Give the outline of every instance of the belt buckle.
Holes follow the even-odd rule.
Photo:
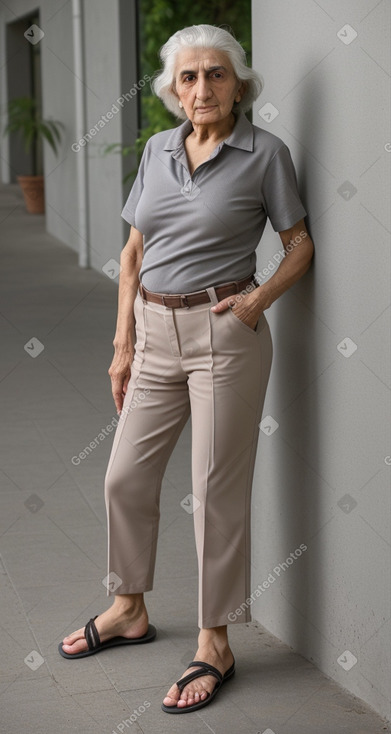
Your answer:
[[[190,307],[187,300],[187,295],[183,295],[179,294],[175,297],[177,297],[180,299],[181,307],[185,307],[189,309]],[[163,306],[168,307],[165,301],[166,296],[162,294],[161,297]]]

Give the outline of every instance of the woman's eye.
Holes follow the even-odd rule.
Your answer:
[[[189,75],[184,78],[184,81],[193,81],[195,77],[193,76],[195,75]]]

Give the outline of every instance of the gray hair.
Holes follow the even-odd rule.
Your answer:
[[[152,82],[152,88],[156,95],[161,99],[168,110],[181,119],[187,119],[186,113],[178,105],[178,99],[174,91],[175,87],[175,68],[177,53],[183,48],[212,48],[226,53],[229,58],[238,81],[246,82],[246,89],[239,103],[234,103],[234,109],[240,109],[244,112],[250,109],[251,105],[259,96],[263,88],[263,80],[259,74],[247,66],[245,51],[239,42],[226,30],[222,28],[205,24],[191,26],[178,31],[172,35],[160,50],[160,57],[163,68],[155,76]]]

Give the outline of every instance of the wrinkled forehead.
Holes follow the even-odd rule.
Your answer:
[[[194,48],[184,48],[177,52],[174,70],[176,79],[185,72],[194,71],[192,72],[208,71],[218,67],[222,67],[228,71],[233,72],[233,68],[228,55],[224,52],[216,49]]]

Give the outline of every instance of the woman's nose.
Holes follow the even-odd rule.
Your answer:
[[[200,76],[198,79],[197,83],[196,96],[201,100],[208,99],[211,95],[211,89],[209,81]]]

